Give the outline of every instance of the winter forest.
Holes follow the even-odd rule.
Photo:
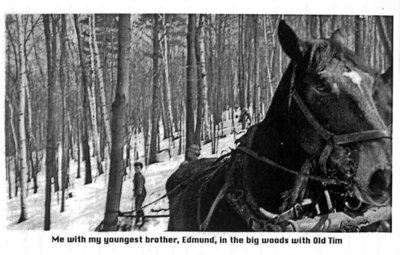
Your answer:
[[[376,70],[383,72],[392,64],[392,17],[374,16],[197,14],[140,14],[124,15],[98,14],[48,14],[44,15],[6,15],[5,119],[7,222],[8,229],[29,230],[94,230],[104,219],[108,222],[126,220],[118,217],[117,212],[133,210],[133,164],[141,161],[144,165],[143,174],[146,178],[147,197],[144,204],[150,203],[165,194],[165,180],[187,157],[186,148],[197,144],[201,149],[200,157],[218,157],[235,146],[234,142],[249,126],[261,121],[265,116],[272,98],[289,60],[279,45],[276,26],[283,18],[296,32],[301,39],[328,38],[339,27],[347,40],[346,45]],[[165,231],[168,220],[168,200],[163,198],[145,209],[145,214],[159,217],[150,218],[142,230]]]

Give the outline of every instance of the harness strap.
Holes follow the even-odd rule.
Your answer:
[[[335,135],[332,133],[322,126],[320,124],[315,118],[308,108],[304,103],[295,89],[293,89],[292,94],[292,96],[308,121],[325,140],[328,140]]]
[[[384,139],[382,138],[388,139],[392,139],[391,134],[388,130],[369,130],[367,131],[363,131],[346,134],[340,135],[336,135],[332,137],[334,143],[340,145],[351,143],[366,141],[371,140]]]
[[[326,178],[313,175],[309,174],[303,174],[299,173],[296,171],[283,166],[272,160],[264,156],[260,156],[255,152],[246,147],[242,146],[239,146],[235,149],[242,152],[260,161],[291,174],[298,176],[301,176],[309,178],[309,179],[334,185],[343,184],[347,184],[347,182],[345,181],[340,180],[332,178]]]
[[[271,220],[272,220],[269,212],[265,216],[262,210],[260,213],[263,217],[262,218],[258,217],[246,201],[245,196],[245,190],[236,188],[231,190],[227,194],[226,198],[228,202],[241,217],[241,218],[245,220],[246,224],[254,231],[266,231],[269,225],[272,225]]]
[[[322,152],[318,160],[318,164],[319,168],[323,171],[325,177],[327,174],[327,170],[326,166],[329,156],[330,156],[333,149],[333,144],[329,140]]]
[[[203,231],[207,230],[207,228],[211,220],[213,214],[216,208],[219,203],[225,196],[230,186],[230,182],[226,181],[223,186],[220,190],[217,196],[214,200],[212,205],[210,208],[206,218],[200,225],[200,230]]]

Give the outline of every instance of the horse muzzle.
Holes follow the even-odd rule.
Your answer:
[[[368,181],[368,185],[365,187],[361,187],[356,183],[353,188],[357,198],[366,203],[376,206],[386,206],[391,204],[392,182],[392,174],[391,170],[385,169],[376,169],[370,176]]]

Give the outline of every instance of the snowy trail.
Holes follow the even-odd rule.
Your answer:
[[[104,218],[105,205],[107,190],[107,177],[106,173],[93,179],[93,183],[87,185],[83,185],[84,179],[84,173],[81,179],[76,179],[77,162],[71,160],[70,167],[70,179],[71,185],[68,189],[67,194],[71,193],[72,197],[67,197],[65,204],[65,211],[60,214],[60,208],[61,192],[56,193],[52,192],[51,213],[51,230],[64,230],[84,232],[93,231]],[[20,202],[19,197],[7,198],[7,228],[11,230],[42,230],[44,225],[44,199],[45,175],[44,166],[38,175],[38,181],[39,189],[37,194],[32,194],[32,190],[29,190],[29,194],[26,201],[28,219],[24,222],[17,224],[20,211]],[[146,167],[143,171],[146,181],[147,196],[144,202],[144,205],[152,201],[165,194],[165,183],[170,174],[177,169],[184,159],[183,155],[173,156],[169,161],[153,164]],[[131,211],[133,208],[132,192],[133,188],[133,169],[124,179],[120,207],[120,211]],[[140,231],[165,231],[167,228],[168,218],[151,218]],[[219,153],[226,151],[230,148],[234,147],[234,136],[230,134],[230,120],[226,120],[226,126],[225,137],[219,139]],[[145,215],[165,214],[169,214],[169,211],[152,212],[152,209],[168,209],[168,200],[166,198],[144,209]],[[212,157],[219,156],[219,154],[211,154],[211,145],[207,144],[202,147],[202,153],[201,157]],[[163,145],[168,144],[165,140]],[[30,188],[33,183],[29,183]]]

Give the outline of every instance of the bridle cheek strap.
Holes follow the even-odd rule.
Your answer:
[[[323,150],[318,160],[318,164],[319,168],[323,171],[325,177],[327,174],[327,167],[326,167],[329,156],[330,156],[333,149],[333,145],[332,142],[328,141]]]
[[[386,130],[373,130],[361,131],[352,133],[337,135],[334,134],[325,128],[317,121],[303,101],[295,90],[291,93],[294,99],[308,121],[316,130],[320,136],[324,138],[325,141],[330,141],[334,144],[339,145],[343,145],[353,143],[366,141],[371,140],[384,139],[382,138],[392,139],[390,131]]]
[[[331,139],[334,135],[334,134],[329,131],[325,128],[315,119],[314,115],[310,112],[308,108],[300,97],[296,90],[294,88],[291,94],[294,100],[297,104],[310,124],[316,129],[317,133],[327,141]]]

